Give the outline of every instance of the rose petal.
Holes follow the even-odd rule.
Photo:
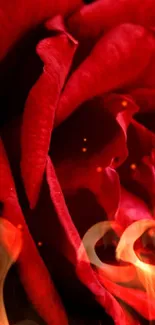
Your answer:
[[[151,213],[150,212],[147,206],[142,200],[131,193],[127,191],[123,188],[121,187],[121,197],[118,211],[115,218],[116,221],[125,228],[135,221],[145,219],[152,219]]]
[[[18,226],[22,230],[23,238],[23,247],[21,253],[19,257],[19,266],[21,279],[29,298],[32,302],[36,308],[38,312],[47,323],[48,324],[60,324],[60,322],[63,324],[68,324],[65,313],[62,306],[59,298],[56,291],[49,274],[37,250],[24,219],[24,217],[20,208],[17,197],[14,184],[5,151],[3,145],[2,141],[0,141],[0,171],[1,169],[0,178],[0,201],[4,202],[4,208],[3,217],[7,218],[13,225]]]
[[[152,211],[155,217],[155,164],[152,159],[150,154],[150,156],[144,156],[141,163],[137,167],[134,174],[133,175],[133,179],[145,189],[148,193],[151,199],[152,203]],[[153,150],[152,151],[153,153]]]
[[[136,0],[127,0],[123,1],[119,0],[99,0],[91,4],[83,6],[83,7],[69,18],[68,23],[69,28],[72,33],[78,38],[92,38],[97,37],[105,30],[112,28],[125,22],[129,22],[149,27],[155,26],[154,25],[155,7],[154,0],[143,0],[143,2]]]
[[[103,288],[97,280],[96,277],[91,268],[86,256],[85,262],[81,261],[78,257],[78,250],[80,246],[81,242],[80,238],[74,225],[69,214],[62,194],[61,189],[56,176],[50,157],[48,160],[46,172],[47,177],[47,181],[49,185],[50,192],[52,201],[53,201],[55,208],[58,214],[59,219],[65,231],[69,242],[75,252],[76,258],[76,262],[74,259],[74,263],[76,263],[76,268],[77,274],[82,282],[94,293],[98,302],[104,307],[105,307],[107,312],[114,318],[115,324],[119,325],[121,320],[123,325],[127,325],[126,321],[125,316],[121,308],[114,298],[106,291]],[[84,252],[85,255],[85,249]]]
[[[49,147],[55,112],[59,95],[72,60],[72,58],[76,48],[76,43],[69,39],[67,35],[61,33],[61,35],[41,41],[37,49],[38,53],[44,62],[44,69],[43,73],[37,82],[31,90],[27,100],[23,118],[22,135],[22,152],[21,169],[25,187],[31,208],[33,208],[37,201],[45,167]]]
[[[10,2],[1,1],[0,6],[0,19],[1,23],[0,34],[1,43],[0,50],[0,59],[2,59],[13,45],[22,36],[29,30],[36,27],[36,26],[45,21],[45,20],[58,14],[68,15],[72,12],[82,4],[81,0],[70,1],[66,0],[57,0],[53,1],[49,0],[46,1],[42,0],[27,0],[26,2],[22,0],[14,0]]]
[[[151,320],[155,319],[155,309],[154,300],[149,298],[146,293],[137,289],[132,289],[127,287],[123,287],[110,281],[107,279],[100,276],[99,277],[99,278],[101,282],[108,291],[116,297],[121,299],[122,300],[140,314],[140,315],[149,320]]]
[[[122,325],[131,325],[129,324],[139,325],[130,318],[129,314],[128,316],[122,307],[108,290],[105,290],[99,281],[95,273],[93,270],[89,271],[90,267],[89,263],[79,261],[76,267],[77,273],[80,279],[84,284],[88,286],[88,287],[95,296],[97,301],[104,307],[106,311],[113,319],[116,325],[120,325],[120,319]]]
[[[149,63],[154,49],[155,42],[151,34],[150,34],[142,27],[129,24],[125,24],[115,28],[100,39],[90,54],[71,76],[62,94],[56,114],[55,126],[59,124],[66,118],[83,102],[93,97],[110,91],[134,80],[142,73]],[[139,56],[142,51],[143,56]]]
[[[107,110],[112,113],[121,127],[120,137],[118,139],[118,143],[116,142],[116,144],[113,149],[113,154],[115,151],[115,147],[117,151],[115,155],[115,159],[111,166],[115,167],[115,168],[122,164],[123,162],[127,157],[127,152],[128,154],[126,142],[127,138],[127,130],[132,120],[133,115],[139,110],[139,108],[129,96],[115,94],[111,94],[104,97],[104,105]],[[116,136],[115,138],[113,141],[116,141]],[[100,107],[100,102],[99,105]]]
[[[126,133],[128,127],[132,120],[133,115],[137,113],[139,110],[139,105],[138,107],[131,96],[123,94],[119,94],[111,93],[104,97],[104,104],[107,109],[116,117],[118,122],[121,126],[122,128],[125,132]],[[123,117],[119,118],[120,114]]]
[[[50,154],[53,160],[61,186],[66,196],[67,203],[72,212],[76,226],[79,225],[81,230],[85,232],[91,225],[86,222],[96,223],[94,219],[102,215],[104,218],[104,210],[107,214],[108,218],[112,219],[118,209],[119,199],[119,180],[117,174],[111,165],[118,166],[127,157],[126,141],[123,130],[112,115],[107,110],[112,106],[103,107],[103,103],[99,106],[97,99],[84,105],[67,121],[54,131],[51,143],[51,147]],[[86,212],[86,215],[80,227],[80,216]],[[91,208],[88,207],[89,195],[92,196]],[[97,199],[98,205],[103,208],[102,214],[100,209],[94,204]],[[78,200],[82,200],[82,207],[78,204]],[[87,227],[84,229],[84,224]]]
[[[99,290],[94,284],[93,278],[96,278],[97,282],[98,280],[100,284],[102,284],[102,280],[101,280],[99,275],[94,271],[89,272],[89,278],[88,276],[89,262],[87,257],[85,254],[84,246],[82,245],[81,244],[79,251],[78,258],[78,262],[76,267],[77,273],[82,282],[85,283],[85,281],[90,281],[89,287],[96,297],[97,301],[106,309],[107,313],[111,315],[115,323],[115,324],[119,325],[121,319],[121,324],[125,325],[129,324],[139,324],[139,322],[133,319],[126,311],[122,306],[111,294],[109,289],[109,287],[107,291],[103,286],[101,294]],[[84,269],[85,266],[85,271]]]
[[[153,197],[155,194],[155,166],[152,162],[151,160],[151,156],[144,156],[140,165],[137,167],[133,176],[134,179],[136,180],[149,191],[152,195]]]
[[[151,89],[155,88],[155,53],[153,53],[152,57],[149,64],[147,68],[141,76],[139,80],[137,81],[138,89],[139,87],[148,88],[153,88]]]
[[[155,138],[154,134],[144,127],[144,126],[137,122],[133,120],[128,130],[128,146],[129,154],[127,159],[124,163],[119,169],[119,173],[121,182],[126,188],[143,199],[149,204],[150,204],[150,198],[147,191],[134,180],[134,175],[136,172],[136,170],[141,163],[143,157],[150,154],[153,148],[155,142]]]
[[[131,90],[130,93],[133,97],[136,102],[139,106],[140,108],[140,112],[148,112],[155,111],[155,89],[149,88],[138,88]]]

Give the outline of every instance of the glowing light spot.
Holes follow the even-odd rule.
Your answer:
[[[83,138],[83,141],[86,142],[87,142],[87,138]]]
[[[44,244],[42,242],[38,242],[38,246],[40,247]]]
[[[133,171],[134,170],[137,168],[136,163],[135,165],[134,163],[130,165],[130,167]]]
[[[122,106],[125,107],[129,104],[128,103],[125,99],[123,102],[122,100]]]
[[[87,150],[87,148],[85,147],[84,148],[83,146],[82,151],[84,154]]]
[[[97,172],[100,173],[101,173],[103,169],[102,168],[101,166],[98,166],[96,169]]]
[[[18,224],[17,227],[20,231],[21,230],[23,229],[23,226],[20,224]]]
[[[155,235],[155,230],[154,229],[150,229],[148,230],[148,234],[150,237],[154,237]]]

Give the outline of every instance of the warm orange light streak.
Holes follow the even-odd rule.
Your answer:
[[[8,221],[5,219],[0,218],[0,324],[7,325],[9,325],[5,309],[3,297],[3,289],[6,276],[10,268],[15,261],[16,261],[21,250],[22,244],[21,232]]]
[[[91,264],[95,265],[99,274],[105,276],[110,280],[114,282],[119,283],[128,282],[134,279],[135,274],[135,270],[133,266],[131,265],[123,266],[119,266],[111,265],[101,262],[101,261],[98,257],[95,251],[95,246],[98,241],[110,230],[113,229],[120,237],[122,233],[122,230],[120,226],[115,222],[106,221],[104,222],[100,222],[91,227],[84,236],[79,251],[79,259],[81,259],[85,260],[85,257],[83,253],[85,248],[88,258]]]
[[[155,265],[152,265],[145,263],[139,258],[143,252],[137,251],[137,256],[134,250],[134,243],[147,231],[147,235],[151,236],[151,240],[153,239],[155,233],[152,228],[155,228],[155,220],[146,219],[135,222],[128,226],[124,232],[120,226],[116,222],[112,221],[99,222],[90,228],[84,236],[78,252],[78,259],[90,263],[94,265],[99,280],[114,296],[119,297],[119,286],[121,286],[121,292],[122,298],[127,304],[129,299],[131,307],[136,307],[143,316],[150,320],[154,320],[155,284]],[[105,240],[104,236],[111,230],[114,231],[120,239],[116,248],[116,257],[117,259],[130,264],[131,265],[119,266],[103,263],[99,258],[95,250],[96,244],[102,239],[104,244]],[[140,302],[134,303],[135,289],[142,299],[142,306]],[[144,309],[145,300],[146,298],[146,309]]]
[[[155,221],[146,219],[148,220],[142,220],[135,222],[132,224],[126,229],[121,237],[116,250],[116,258],[125,262],[129,262],[135,265],[140,280],[147,293],[151,298],[155,299],[155,266],[145,263],[139,259],[134,250],[134,244],[137,239],[146,231],[150,229],[155,227]],[[150,319],[151,317],[151,308],[150,310]]]

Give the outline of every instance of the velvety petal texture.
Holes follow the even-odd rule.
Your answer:
[[[155,43],[151,33],[147,31],[141,26],[135,26],[131,24],[123,24],[113,29],[100,39],[95,46],[86,60],[74,71],[65,87],[60,100],[56,114],[56,126],[67,117],[83,102],[95,96],[100,95],[121,87],[128,83],[135,81],[148,65],[155,48]],[[143,56],[139,55],[142,51]]]
[[[68,22],[68,25],[72,32],[79,38],[89,38],[97,37],[104,31],[126,22],[129,22],[144,26],[149,28],[154,27],[155,6],[153,0],[145,0],[142,2],[138,0],[118,0],[117,2],[114,0],[99,0],[87,5],[83,6],[79,11],[72,15]]]
[[[106,324],[110,321],[118,325],[142,325],[155,320],[154,254],[155,182],[155,6],[154,0],[98,0],[94,1],[70,0],[16,0],[8,1],[0,0],[0,76],[0,98],[1,102],[0,123],[0,217],[9,221],[21,236],[22,242],[21,252],[17,260],[19,291],[16,293],[20,301],[20,291],[22,285],[28,298],[28,308],[35,309],[40,318],[35,319],[37,324],[59,325],[76,324],[94,324],[92,317],[93,312],[99,324]],[[29,318],[19,306],[19,318],[13,316],[8,304],[9,298],[6,290],[5,303],[10,325]],[[12,285],[12,273],[11,269],[8,278]],[[14,301],[10,301],[15,314]],[[85,314],[85,322],[79,318]]]
[[[59,31],[57,36],[46,39],[40,42],[37,48],[37,51],[44,63],[43,73],[30,92],[27,100],[23,119],[22,134],[22,153],[21,168],[25,186],[31,207],[35,205],[38,197],[45,167],[50,141],[51,133],[53,126],[56,108],[60,93],[64,83],[65,78],[68,72],[77,43],[63,32],[59,36]]]
[[[75,252],[76,257],[74,262],[76,266],[76,270],[78,275],[83,283],[93,292],[96,297],[97,301],[104,307],[113,318],[115,320],[115,324],[119,324],[121,316],[122,324],[126,324],[128,317],[121,308],[115,299],[111,295],[109,292],[104,289],[96,277],[95,273],[93,271],[90,266],[89,261],[84,250],[83,253],[86,258],[86,262],[81,261],[78,257],[77,253],[80,246],[80,239],[74,226],[72,222],[66,207],[61,191],[60,187],[58,182],[52,165],[50,160],[48,160],[47,167],[47,180],[50,188],[51,198],[54,203],[56,209],[59,217],[63,225],[65,230],[69,236],[69,240],[71,245],[72,245]],[[132,320],[128,323],[132,325]],[[137,324],[139,323],[134,323]]]
[[[81,0],[70,1],[66,0],[51,1],[49,0],[45,2],[41,0],[35,0],[31,1],[31,0],[26,1],[20,0],[14,0],[10,2],[6,2],[3,0],[1,0],[0,5],[0,17],[1,23],[0,36],[1,40],[0,55],[1,60],[6,55],[9,50],[19,39],[22,36],[28,31],[43,22],[47,19],[52,17],[58,14],[68,15],[82,4]]]

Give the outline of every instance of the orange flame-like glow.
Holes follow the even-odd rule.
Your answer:
[[[83,243],[80,248],[79,251],[79,259],[85,259],[85,255],[83,253],[83,249],[85,248],[88,258],[91,264],[95,265],[99,274],[105,276],[113,282],[122,283],[133,280],[135,275],[135,273],[134,269],[132,265],[120,266],[111,265],[101,262],[101,261],[98,257],[95,251],[95,246],[100,239],[104,237],[104,236],[109,230],[113,229],[118,236],[120,237],[122,233],[122,230],[120,226],[115,222],[106,221],[104,222],[100,222],[91,227],[84,236],[83,239]]]
[[[15,261],[16,261],[21,250],[22,245],[22,241],[21,234],[20,230],[14,227],[10,222],[5,219],[0,218],[0,324],[7,325],[9,325],[4,305],[3,296],[3,292],[4,282],[7,274],[10,268]]]
[[[133,264],[136,268],[139,279],[140,280],[148,295],[150,297],[154,300],[155,298],[155,266],[145,263],[139,259],[134,250],[134,244],[139,237],[145,232],[150,229],[150,228],[155,227],[155,221],[146,219],[147,220],[142,220],[135,222],[126,229],[121,237],[117,247],[116,252],[117,259],[127,262],[129,262]],[[150,315],[150,319],[152,318],[151,313],[151,309],[149,306]]]
[[[150,301],[154,301],[155,297],[155,266],[143,262],[140,258],[140,253],[136,253],[134,250],[134,245],[137,240],[148,230],[150,234],[150,229],[155,227],[155,221],[146,219],[135,222],[128,227],[124,232],[119,225],[115,221],[110,221],[100,222],[90,228],[84,236],[82,243],[80,247],[78,256],[79,260],[83,260],[89,262],[94,265],[97,273],[102,284],[108,289],[109,285],[110,285],[112,293],[112,290],[117,297],[117,284],[122,286],[131,287],[129,295],[130,297],[130,302],[132,302],[131,298],[133,291],[132,286],[135,286],[144,292],[146,292],[146,297],[148,297],[148,312],[144,314],[140,306],[143,315],[145,314],[148,319],[153,319],[154,311],[154,307]],[[116,256],[117,260],[127,263],[127,265],[110,265],[102,262],[97,255],[95,249],[96,244],[99,240],[103,239],[107,232],[112,229],[116,234],[120,238],[116,248]],[[125,287],[120,291],[125,294]],[[111,283],[115,283],[114,285]],[[128,292],[127,287],[126,290]]]

